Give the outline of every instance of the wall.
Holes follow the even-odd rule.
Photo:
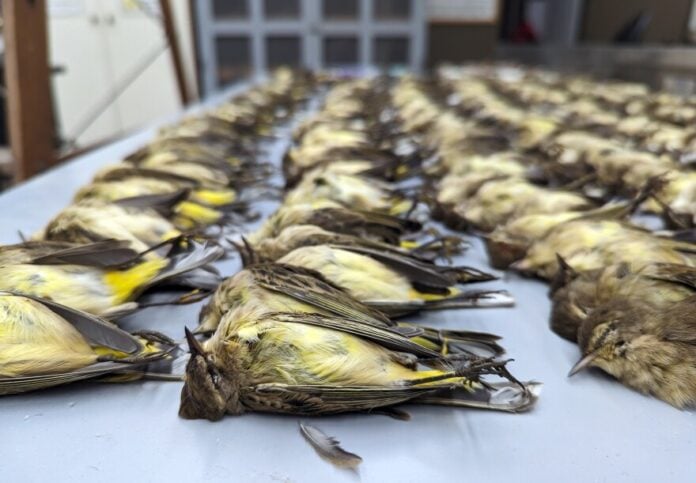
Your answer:
[[[649,11],[652,15],[652,19],[645,33],[644,39],[645,43],[681,43],[687,38],[687,25],[691,8],[692,0],[585,0],[585,6],[580,33],[580,40],[587,42],[611,42],[618,31],[628,22],[642,11]]]
[[[452,24],[430,23],[428,30],[428,42],[427,65],[431,68],[441,63],[459,63],[468,61],[488,59],[493,56],[497,42],[498,32],[498,26],[486,24]]]

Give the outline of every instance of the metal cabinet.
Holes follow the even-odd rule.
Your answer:
[[[424,2],[416,0],[203,0],[197,2],[198,40],[204,90],[209,93],[224,85],[244,77],[262,75],[270,68],[280,65],[288,65],[313,69],[339,67],[365,69],[372,67],[399,66],[415,70],[421,69],[424,61],[425,27]]]

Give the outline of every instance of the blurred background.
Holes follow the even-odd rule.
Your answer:
[[[0,179],[4,187],[178,112],[184,105],[198,101],[238,81],[263,75],[267,70],[282,65],[312,69],[329,69],[348,75],[380,70],[422,72],[444,63],[498,60],[535,64],[602,77],[638,81],[683,95],[692,95],[696,88],[696,9],[694,0],[101,0],[2,0],[2,38],[0,56],[4,82],[0,94]]]

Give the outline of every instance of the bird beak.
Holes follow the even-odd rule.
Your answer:
[[[185,333],[190,352],[192,357],[194,357],[198,355],[203,356],[205,355],[205,351],[199,341],[196,339],[194,334],[185,326]]]
[[[596,352],[592,352],[579,360],[571,369],[568,374],[568,377],[571,377],[582,370],[590,366],[598,354]]]

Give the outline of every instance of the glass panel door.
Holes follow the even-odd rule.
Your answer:
[[[315,69],[324,68],[354,68],[366,69],[370,67],[389,68],[396,66],[419,70],[423,64],[425,17],[423,1],[418,0],[203,0],[196,3],[198,18],[199,50],[201,58],[203,84],[206,94],[243,77],[263,75],[267,70],[282,65]]]

